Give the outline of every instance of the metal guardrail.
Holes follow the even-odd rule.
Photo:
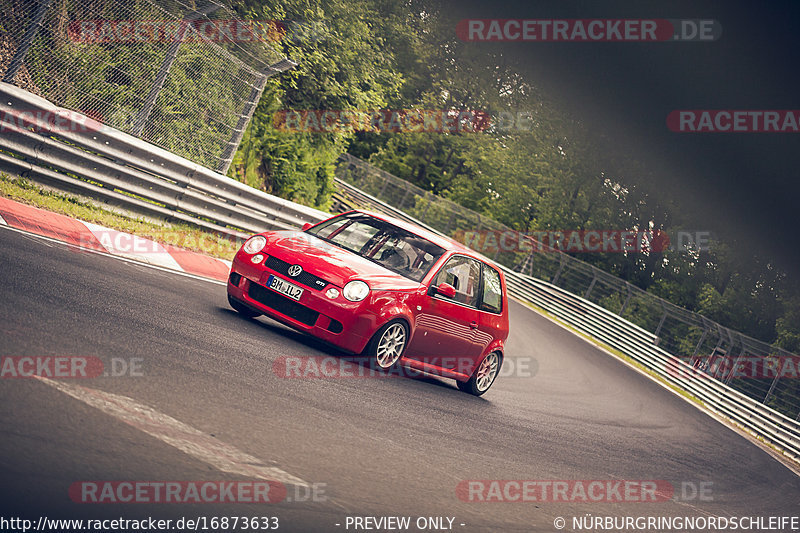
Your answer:
[[[23,112],[33,113],[25,122],[29,127],[20,127],[19,121],[0,123],[0,169],[26,176],[35,181],[102,200],[144,215],[186,222],[232,237],[240,237],[270,229],[294,229],[306,222],[315,222],[327,217],[326,213],[266,194],[122,132],[107,127],[85,128],[80,125],[82,118],[70,112],[57,128],[51,118],[63,110],[44,99],[3,82],[0,86],[0,119]],[[669,383],[691,394],[711,410],[727,417],[766,441],[780,448],[795,460],[800,461],[800,424],[698,370],[658,346],[656,335],[589,301],[554,285],[503,267],[510,294],[544,309],[576,329],[613,347],[653,372]],[[353,196],[379,211],[425,226],[413,217],[343,182],[338,182]]]
[[[125,133],[92,121],[80,114],[62,109],[44,99],[10,84],[0,82],[0,169],[27,177],[36,182],[101,200],[142,215],[188,223],[234,238],[243,238],[253,233],[276,229],[294,229],[306,222],[316,222],[330,215],[262,192]]]
[[[501,267],[505,273],[509,292],[516,297],[530,302],[550,313],[576,329],[618,350],[651,371],[670,384],[689,393],[711,410],[727,417],[768,442],[783,449],[785,453],[796,461],[800,461],[800,422],[791,419],[741,393],[655,345],[656,336],[599,306],[549,283]]]
[[[692,360],[705,359],[707,364],[719,370],[716,377],[739,392],[795,420],[800,420],[800,380],[794,378],[800,355],[793,354],[777,345],[755,339],[687,309],[682,308],[618,277],[573,254],[541,244],[529,234],[521,233],[484,214],[478,213],[425,190],[349,154],[342,154],[336,169],[337,182],[348,184],[360,191],[362,197],[370,197],[476,249],[483,250],[497,263],[520,273],[546,281],[596,304],[651,332],[658,337],[657,345],[669,353]],[[741,377],[739,372],[725,371],[741,363],[769,368],[755,379]],[[780,372],[774,372],[774,364],[783,367]],[[726,367],[721,367],[720,358],[724,358]],[[634,258],[632,267],[639,261]]]
[[[793,420],[732,388],[657,346],[659,339],[655,334],[594,303],[552,284],[498,265],[504,272],[509,293],[520,300],[528,301],[551,314],[577,330],[619,351],[655,374],[671,385],[689,393],[711,411],[729,418],[755,435],[780,448],[794,460],[800,462],[800,422]],[[446,235],[347,183],[337,178],[336,182],[351,198],[375,210],[422,226],[441,235]]]

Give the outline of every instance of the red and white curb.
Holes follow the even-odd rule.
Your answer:
[[[227,280],[231,266],[230,262],[173,246],[160,244],[151,240],[79,220],[0,197],[0,224],[76,246],[80,249],[107,254],[152,265],[157,267],[221,281]]]

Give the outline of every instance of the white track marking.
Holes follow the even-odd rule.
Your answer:
[[[178,449],[187,454],[208,464],[221,471],[248,477],[280,482],[293,485],[308,486],[307,482],[276,467],[266,465],[259,459],[218,440],[190,426],[127,397],[99,390],[38,377],[40,381],[72,397],[104,412]]]
[[[180,271],[184,270],[162,245],[151,240],[107,228],[87,222],[79,221],[86,226],[108,252],[112,254],[137,260]]]
[[[0,216],[0,224],[4,225],[8,225],[6,221],[5,221],[1,215]]]

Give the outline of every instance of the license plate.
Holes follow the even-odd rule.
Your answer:
[[[267,287],[277,292],[287,296],[295,300],[299,300],[304,291],[304,289],[281,279],[273,275],[270,275],[267,280]]]

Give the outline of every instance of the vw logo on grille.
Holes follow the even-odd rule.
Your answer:
[[[296,277],[301,274],[303,270],[301,266],[299,265],[293,265],[289,267],[288,271],[288,275],[292,277]]]

